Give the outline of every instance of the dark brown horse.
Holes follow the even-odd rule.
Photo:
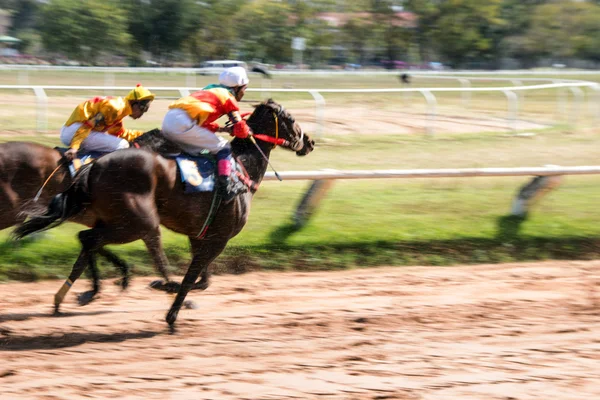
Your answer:
[[[0,144],[0,230],[7,228],[22,222],[26,218],[21,213],[25,205],[33,200],[39,190],[47,179],[53,174],[38,199],[39,204],[46,206],[55,195],[67,189],[71,183],[70,174],[66,165],[55,170],[63,158],[57,150],[36,143],[18,142],[8,142]]]
[[[82,250],[67,281],[55,296],[55,308],[57,312],[64,296],[72,284],[81,274],[87,265],[94,263],[95,252],[107,244],[126,243],[140,239],[144,240],[156,265],[166,267],[167,260],[162,248],[159,225],[163,225],[174,231],[188,236],[191,244],[192,261],[165,320],[172,327],[188,292],[193,289],[207,289],[209,282],[208,265],[222,252],[229,240],[238,234],[246,224],[253,195],[252,191],[237,196],[232,202],[219,205],[213,221],[204,237],[198,237],[208,218],[213,198],[212,193],[185,194],[175,161],[164,158],[154,153],[129,149],[115,152],[101,158],[90,168],[83,185],[75,185],[63,194],[56,197],[45,215],[28,220],[15,231],[15,237],[22,237],[75,216],[86,207],[92,211],[96,219],[93,228],[79,233]],[[248,120],[249,125],[255,133],[263,134],[257,143],[250,139],[234,139],[231,143],[233,154],[244,166],[250,179],[257,184],[261,182],[268,165],[268,156],[277,144],[303,157],[313,150],[314,142],[306,135],[290,114],[274,101],[270,100],[257,106]]]
[[[30,142],[7,142],[0,144],[0,230],[8,228],[24,221],[26,217],[24,210],[34,211],[38,209],[46,209],[54,196],[68,189],[72,185],[72,180],[68,165],[65,160],[57,149]],[[143,147],[169,152],[176,151],[175,147],[166,143],[164,139],[157,138],[156,129],[139,137],[136,141]],[[129,266],[121,259],[107,249],[103,248],[97,252],[118,267],[123,277],[120,283],[124,289],[129,285]],[[99,275],[96,267],[89,270],[93,283],[94,290],[82,294],[79,299],[81,304],[87,304],[99,290]],[[89,213],[80,213],[70,221],[90,226],[96,221]],[[158,271],[168,280],[167,271]]]

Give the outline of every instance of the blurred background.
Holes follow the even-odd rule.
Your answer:
[[[1,63],[69,65],[136,66],[175,66],[198,67],[203,61],[229,58],[270,65],[274,68],[331,68],[442,69],[449,68],[486,69],[527,68],[545,66],[594,68],[600,59],[600,7],[597,1],[513,0],[457,0],[451,1],[429,0],[318,0],[314,1],[292,0],[1,0],[0,5],[0,42],[3,46]]]
[[[284,105],[318,144],[311,156],[302,159],[281,150],[273,152],[272,161],[279,171],[361,170],[579,166],[595,166],[598,160],[600,107],[600,3],[595,1],[492,0],[320,1],[282,0],[0,0],[0,141],[25,140],[56,147],[60,128],[78,103],[97,95],[124,95],[138,82],[157,92],[157,99],[142,120],[125,120],[127,128],[144,130],[159,127],[171,100],[216,81],[218,73],[228,66],[241,64],[249,69],[251,82],[241,107],[250,112],[253,104],[270,97]],[[512,219],[511,204],[530,177],[381,179],[336,180],[306,225],[298,227],[292,218],[311,181],[265,182],[258,193],[248,224],[216,263],[215,270],[242,271],[253,269],[333,269],[375,265],[441,265],[554,258],[585,259],[599,256],[596,200],[600,194],[598,175],[566,176],[557,189],[541,199],[525,218]],[[10,228],[0,233],[0,279],[34,279],[65,276],[80,247],[74,236],[82,227],[67,224],[31,241],[15,243],[9,240]],[[184,271],[190,259],[187,239],[165,231],[165,247],[174,269]],[[154,273],[141,242],[114,249],[134,265],[138,273]]]

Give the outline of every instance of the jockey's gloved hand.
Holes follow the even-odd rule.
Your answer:
[[[233,125],[233,135],[238,138],[244,139],[248,137],[248,136],[252,134],[252,130],[251,129],[247,124],[245,120],[241,120]]]
[[[72,161],[77,156],[78,150],[73,148],[71,148],[65,152],[64,155],[64,156],[68,161]]]

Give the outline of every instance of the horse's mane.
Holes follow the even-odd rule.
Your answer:
[[[150,149],[162,155],[168,155],[181,153],[181,148],[176,144],[168,140],[162,133],[160,129],[157,128],[147,132],[132,141],[131,143],[134,147],[145,148]]]

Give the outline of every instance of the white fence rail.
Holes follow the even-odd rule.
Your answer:
[[[590,101],[598,101],[600,94],[600,84],[594,82],[578,81],[571,81],[532,85],[493,87],[475,87],[465,86],[458,88],[447,87],[433,88],[397,88],[375,89],[289,89],[267,88],[248,88],[249,92],[270,92],[307,93],[311,95],[315,101],[317,129],[316,136],[322,136],[324,129],[324,111],[326,103],[323,93],[397,93],[418,92],[423,96],[428,105],[428,121],[427,132],[432,135],[435,130],[435,122],[437,115],[437,100],[434,93],[441,92],[460,92],[464,93],[479,92],[501,92],[506,96],[508,103],[508,111],[507,122],[510,129],[515,130],[519,107],[519,96],[515,93],[536,90],[558,89],[557,96],[558,104],[565,108],[562,112],[566,114],[566,103],[561,90],[568,89],[572,91],[576,102],[574,110],[580,110],[584,99],[584,93],[582,88],[591,88],[594,92],[594,96],[589,96]],[[46,132],[48,128],[48,117],[47,113],[48,97],[46,91],[51,90],[76,91],[129,91],[131,87],[113,86],[71,86],[49,85],[0,85],[0,90],[30,90],[35,93],[37,100],[37,131]],[[182,96],[186,96],[192,91],[202,89],[197,87],[147,87],[151,90],[158,93],[163,92],[177,92]],[[595,116],[600,119],[600,111],[594,107]],[[576,114],[571,118],[576,118]]]
[[[329,179],[333,180],[344,179],[380,179],[403,178],[436,178],[479,177],[522,176],[548,176],[571,175],[585,175],[600,174],[600,166],[581,166],[563,167],[554,166],[550,167],[529,167],[507,168],[472,168],[450,169],[427,169],[391,170],[337,170],[329,169],[314,171],[296,171],[278,172],[283,180],[320,180]],[[266,172],[264,180],[277,180],[273,172]]]
[[[301,226],[307,222],[317,209],[331,187],[334,181],[340,179],[386,179],[409,178],[452,178],[485,177],[536,176],[533,180],[522,187],[513,201],[511,214],[521,217],[526,215],[530,207],[546,193],[558,186],[561,177],[565,175],[589,175],[600,174],[600,166],[575,166],[569,167],[547,166],[545,167],[489,168],[437,169],[383,170],[335,170],[331,169],[315,171],[295,171],[279,172],[280,177],[284,180],[309,180],[313,181],[297,208],[293,217],[296,225]],[[268,171],[263,179],[268,181],[277,180],[275,174]]]

